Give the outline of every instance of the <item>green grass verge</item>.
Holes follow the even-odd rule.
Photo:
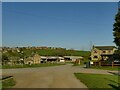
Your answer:
[[[4,65],[3,64],[2,69],[8,69],[15,68],[13,69],[18,68],[30,68],[43,67],[55,66],[62,65],[66,65],[63,63],[44,63],[46,64],[41,63],[43,64],[38,64],[26,65],[11,65],[13,66],[9,65]]]
[[[120,67],[116,66],[115,65],[112,69],[112,66],[92,66],[89,68],[95,69],[108,70],[116,71],[120,70]]]
[[[16,81],[12,78],[7,78],[9,79],[2,80],[2,88],[9,88],[15,85],[16,83]]]
[[[75,73],[75,75],[77,78],[78,79],[85,84],[88,88],[92,90],[92,89],[101,88],[101,89],[104,88],[110,88],[116,90],[120,90],[120,85],[119,87],[120,83],[118,81],[118,76],[116,75],[112,75],[98,74],[91,74],[79,73]],[[119,77],[120,79],[120,76]]]

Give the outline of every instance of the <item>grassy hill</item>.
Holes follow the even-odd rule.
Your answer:
[[[47,48],[49,49],[23,49],[23,50],[19,52],[15,51],[14,52],[10,51],[7,52],[3,54],[3,56],[12,57],[10,56],[15,57],[28,57],[34,55],[36,53],[40,55],[41,56],[82,56],[86,58],[88,58],[90,55],[90,51],[86,51],[74,50],[58,49],[53,49]]]
[[[91,54],[89,53],[91,52],[87,51],[74,50],[70,50],[58,49],[40,49],[42,50],[38,50],[34,52],[37,53],[42,56],[80,56],[87,57]]]

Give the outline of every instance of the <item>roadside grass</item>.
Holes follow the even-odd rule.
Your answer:
[[[65,62],[65,64],[75,64],[72,62]]]
[[[116,67],[118,66],[112,68],[111,66],[100,66],[102,67],[96,66],[89,66],[91,67],[87,69],[94,69],[105,70],[118,71],[120,71],[120,67]],[[73,64],[73,66],[82,66],[84,65],[78,64]],[[84,66],[85,67],[86,67],[85,63]]]
[[[0,80],[0,90],[2,89],[2,80]]]
[[[12,78],[7,78],[9,79],[1,80],[2,82],[2,88],[10,88],[16,84],[16,81]]]
[[[73,64],[73,66],[80,66],[80,64]]]
[[[22,68],[31,68],[44,67],[55,66],[62,65],[66,65],[63,63],[44,63],[40,64],[33,64],[29,65],[25,64],[21,65],[4,65],[3,64],[2,69],[9,69]]]
[[[74,73],[77,79],[78,79],[82,82],[91,90],[96,89],[96,90],[100,88],[101,89],[105,88],[109,89],[109,88],[113,90],[120,90],[120,83],[118,82],[118,78],[120,78],[120,76],[116,75],[112,75],[98,74],[92,74],[78,73]]]
[[[108,70],[116,71],[120,70],[120,67],[118,66],[114,66],[112,69],[112,66],[92,66],[89,68],[94,69]]]

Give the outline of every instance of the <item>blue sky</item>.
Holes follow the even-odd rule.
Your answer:
[[[120,0],[2,0],[2,2],[118,2]]]
[[[0,48],[2,45],[2,10],[1,6],[2,8],[2,3],[0,3],[0,14],[1,12],[0,17]]]
[[[112,30],[113,30],[114,17],[117,12],[117,2],[101,2],[97,3],[93,2],[88,2],[82,3],[84,2],[75,3],[69,2],[65,3],[41,3],[43,2],[35,3],[26,2],[22,3],[3,3],[2,12],[3,17],[2,19],[3,29],[2,33],[3,37],[3,46],[48,46],[57,47],[72,48],[76,49],[89,50],[90,46],[90,43],[96,45],[114,45],[113,40]]]

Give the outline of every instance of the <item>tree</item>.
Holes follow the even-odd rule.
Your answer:
[[[7,55],[6,54],[2,54],[2,62],[3,66],[5,63],[6,65],[9,60]]]
[[[116,14],[115,18],[115,22],[113,26],[114,27],[113,31],[114,39],[114,43],[118,46],[118,50],[113,54],[115,55],[113,55],[115,59],[120,59],[120,9],[119,5],[118,5],[118,13]],[[120,1],[119,3],[117,3],[120,4]]]
[[[118,12],[115,17],[115,22],[113,26],[114,27],[113,32],[114,38],[114,42],[118,47],[119,51],[120,49],[120,9],[119,7]]]

